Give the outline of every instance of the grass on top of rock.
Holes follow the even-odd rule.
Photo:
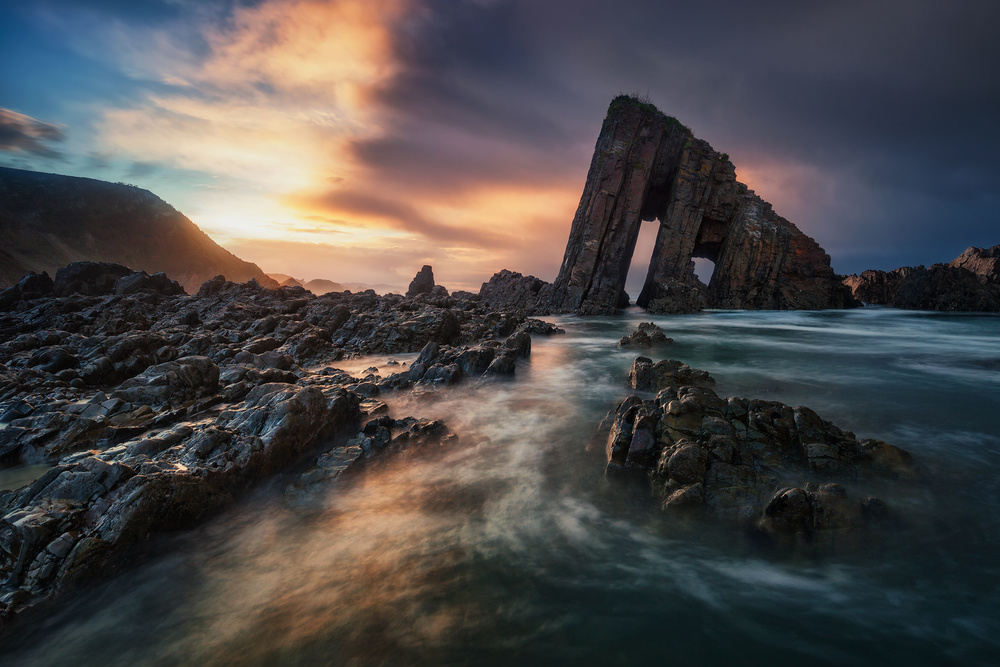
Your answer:
[[[642,112],[654,115],[660,115],[664,117],[669,125],[675,126],[681,129],[690,135],[694,135],[691,129],[672,116],[668,116],[658,109],[652,102],[648,95],[641,95],[637,93],[621,93],[612,100],[609,106],[608,114],[609,116],[620,111],[628,106],[634,106],[639,108]]]

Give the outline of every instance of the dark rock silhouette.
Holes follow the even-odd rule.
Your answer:
[[[676,120],[661,113],[655,107],[626,95],[613,99],[598,139],[582,197],[573,221],[560,272],[553,284],[503,270],[482,286],[481,298],[492,307],[522,309],[526,312],[574,312],[599,315],[611,314],[630,303],[623,289],[642,222],[659,220],[659,230],[645,283],[636,303],[659,314],[692,312],[705,308],[757,309],[814,309],[854,307],[857,303],[830,266],[830,258],[816,242],[773,211],[770,205],[736,180],[734,164]],[[717,268],[707,287],[695,276],[693,257],[712,260]]]
[[[256,265],[242,260],[217,244],[187,218],[154,194],[137,187],[81,178],[0,167],[0,287],[12,285],[30,271],[52,275],[61,267],[76,261],[114,262],[153,274],[163,272],[178,282],[190,293],[196,292],[203,281],[220,274],[233,281],[258,280],[263,286],[276,287]]]
[[[1000,312],[1000,245],[985,249],[971,246],[949,264],[935,264],[928,268],[923,266],[897,268],[891,271],[870,270],[846,277],[844,281],[856,298],[867,304],[918,310],[985,312]]]
[[[406,296],[411,297],[421,294],[429,294],[434,291],[435,285],[432,268],[430,265],[424,265],[416,275],[409,285]]]
[[[575,311],[586,314],[611,314],[622,301],[623,288],[642,221],[661,221],[649,270],[637,303],[655,313],[690,312],[704,307],[746,309],[802,309],[843,308],[855,303],[832,270],[829,257],[816,242],[772,210],[770,205],[736,180],[734,165],[675,119],[662,114],[655,107],[626,95],[613,99],[601,131],[558,276],[553,285],[550,305],[553,311]],[[714,261],[717,268],[707,288],[695,277],[692,260],[696,256]]]

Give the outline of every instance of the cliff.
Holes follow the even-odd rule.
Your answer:
[[[814,309],[851,307],[856,304],[830,266],[830,258],[816,242],[773,211],[770,205],[736,180],[734,164],[674,118],[665,115],[651,105],[626,95],[613,99],[598,138],[587,179],[573,223],[559,275],[553,284],[549,305],[554,310],[607,315],[628,302],[623,288],[642,221],[659,221],[658,233],[645,284],[636,302],[654,313],[690,312],[701,307],[743,309]],[[708,258],[717,265],[707,288],[694,276],[694,257]]]
[[[254,264],[240,259],[217,244],[186,217],[154,194],[136,187],[90,179],[4,168],[0,168],[0,287],[14,284],[30,271],[54,273],[61,267],[76,261],[114,262],[151,273],[164,272],[191,293],[195,293],[204,281],[220,274],[233,281],[256,279],[264,286],[277,286]]]

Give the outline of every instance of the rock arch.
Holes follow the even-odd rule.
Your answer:
[[[658,111],[655,107],[627,95],[613,99],[600,134],[558,276],[548,296],[550,310],[588,314],[610,314],[627,302],[624,285],[642,221],[661,221],[644,286],[636,303],[655,313],[689,312],[703,308],[766,309],[812,309],[852,307],[856,302],[830,266],[830,258],[816,242],[773,211],[772,207],[736,179],[734,164],[676,120]],[[705,287],[694,274],[693,257],[706,257],[717,266],[709,285]]]

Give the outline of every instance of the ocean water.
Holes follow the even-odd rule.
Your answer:
[[[393,414],[443,418],[462,440],[455,446],[394,455],[334,489],[310,509],[288,507],[281,495],[290,478],[278,478],[197,530],[149,539],[133,566],[62,602],[56,610],[26,618],[0,644],[3,665],[316,665],[641,664],[1000,665],[1000,317],[865,309],[815,312],[721,312],[654,318],[638,311],[612,318],[555,318],[567,335],[534,339],[532,357],[518,367],[516,381],[464,386],[420,398],[388,397]],[[652,318],[676,341],[642,354],[656,358],[676,358],[714,374],[720,394],[765,398],[808,407],[861,437],[878,437],[912,451],[921,474],[914,483],[888,483],[872,489],[892,507],[899,521],[878,540],[823,548],[768,548],[728,525],[662,514],[645,485],[605,479],[603,443],[592,438],[604,415],[626,394],[622,381],[636,353],[616,349],[617,339]],[[382,357],[343,364],[354,371],[387,361]]]

